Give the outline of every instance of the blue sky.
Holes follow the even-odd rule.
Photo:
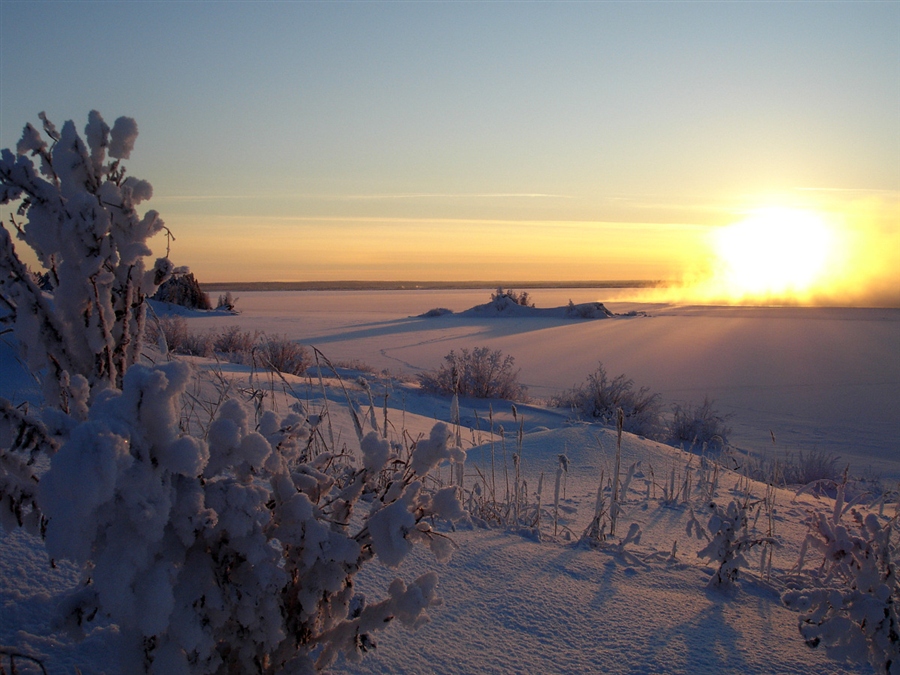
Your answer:
[[[706,229],[730,223],[744,210],[776,203],[842,209],[850,198],[881,201],[881,228],[893,226],[900,189],[900,2],[422,2],[3,2],[0,8],[0,147],[14,147],[23,125],[43,110],[58,124],[70,118],[83,128],[89,109],[98,109],[110,122],[123,113],[137,119],[141,133],[128,170],[155,185],[153,204],[178,237],[173,256],[205,278],[493,278],[495,270],[519,278],[618,278],[675,276],[687,266]]]

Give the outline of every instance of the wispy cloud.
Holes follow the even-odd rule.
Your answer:
[[[830,192],[835,193],[879,194],[897,194],[899,190],[895,189],[869,188],[849,188],[827,187],[795,187],[794,189],[798,191]]]
[[[159,200],[178,202],[202,201],[239,200],[267,200],[274,199],[318,201],[418,200],[437,199],[574,199],[572,195],[544,193],[385,193],[337,195],[292,193],[259,193],[257,194],[213,194],[173,195],[159,196]]]
[[[572,195],[544,193],[391,193],[387,194],[370,194],[348,195],[337,197],[335,199],[354,200],[390,200],[423,199],[514,199],[520,198],[525,199],[545,198],[556,199],[573,199]]]

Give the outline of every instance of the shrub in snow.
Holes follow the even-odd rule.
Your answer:
[[[447,308],[439,307],[441,308],[433,308],[424,313],[419,316],[422,318],[434,318],[443,316],[454,313],[453,311]]]
[[[810,547],[819,552],[823,559],[820,569],[808,577],[813,583],[804,588],[787,592],[781,598],[787,606],[800,612],[799,630],[807,645],[814,648],[822,645],[833,658],[859,662],[867,659],[877,673],[900,673],[900,593],[896,566],[897,545],[893,535],[897,519],[882,522],[876,514],[864,515],[853,509],[851,526],[843,523],[843,489],[839,491],[832,514],[812,513],[808,519],[809,532],[802,547],[798,568],[802,569],[805,556]]]
[[[513,356],[503,354],[500,350],[491,350],[487,347],[479,347],[472,350],[462,349],[459,353],[452,351],[444,357],[445,362],[437,370],[419,374],[419,380],[424,389],[445,395],[455,395],[479,398],[498,398],[510,400],[522,400],[526,395],[526,387],[518,382],[519,371],[514,369],[515,361]]]
[[[236,325],[232,325],[224,328],[221,332],[216,335],[214,339],[214,351],[228,355],[237,355],[250,354],[256,346],[260,336],[259,332],[242,331],[240,327]]]
[[[211,308],[210,300],[192,273],[177,269],[175,274],[160,285],[153,297],[156,301],[165,302],[195,309],[207,310]]]
[[[729,445],[724,454],[733,468],[749,478],[759,481],[782,485],[803,485],[810,489],[821,490],[831,496],[835,495],[845,469],[840,464],[841,457],[827,451],[814,449],[804,452],[781,454],[761,454],[746,452]]]
[[[308,672],[328,666],[341,651],[355,656],[375,645],[370,634],[395,618],[414,627],[427,618],[426,609],[438,602],[435,575],[427,573],[410,585],[395,580],[385,600],[370,604],[354,590],[353,577],[374,556],[389,567],[397,567],[416,542],[428,543],[440,560],[448,557],[453,544],[427,526],[425,518],[464,518],[454,489],[427,491],[422,478],[450,454],[448,428],[440,423],[404,464],[390,452],[388,442],[373,432],[361,440],[362,468],[327,451],[316,454],[307,422],[294,414],[280,419],[272,412],[264,413],[256,426],[238,399],[223,403],[203,439],[182,434],[178,410],[191,371],[185,363],[174,362],[152,368],[134,366],[126,375],[122,391],[108,390],[92,404],[88,419],[74,428],[40,483],[39,496],[47,518],[46,543],[50,557],[70,559],[83,565],[84,580],[64,604],[66,624],[78,630],[88,617],[103,616],[118,624],[123,638],[123,664],[136,673]],[[353,514],[360,503],[367,504],[357,519]]]
[[[370,602],[354,589],[354,574],[375,557],[388,567],[397,567],[415,543],[426,543],[441,561],[451,554],[453,543],[432,529],[431,521],[465,518],[455,487],[433,490],[426,487],[427,472],[462,452],[449,445],[449,430],[441,424],[405,458],[395,457],[385,438],[360,433],[361,468],[329,447],[312,430],[318,419],[258,410],[254,420],[238,399],[221,400],[203,435],[193,436],[180,412],[190,377],[189,365],[177,361],[152,368],[137,364],[144,328],[144,300],[172,271],[167,259],[158,260],[154,270],[145,272],[146,239],[164,227],[154,211],[139,219],[133,207],[151,194],[149,183],[125,177],[118,159],[128,157],[138,131],[133,120],[120,117],[112,130],[92,111],[86,131],[86,147],[69,121],[60,132],[42,115],[50,147],[29,124],[18,146],[18,157],[4,149],[0,163],[3,203],[20,198],[19,214],[29,216],[25,225],[12,221],[21,238],[33,248],[52,278],[52,298],[43,294],[14,251],[8,230],[0,226],[0,296],[3,316],[25,348],[29,366],[44,379],[47,405],[40,420],[0,399],[0,524],[42,531],[50,558],[67,558],[81,565],[83,579],[60,606],[63,623],[75,633],[100,616],[118,624],[124,673],[309,673],[328,667],[341,652],[353,659],[375,646],[371,634],[395,619],[414,628],[427,619],[427,609],[439,603],[435,573],[425,573],[409,585],[396,578],[382,601]],[[49,469],[40,476],[33,466],[48,457]],[[41,159],[39,172],[26,153]]]
[[[311,357],[305,347],[283,336],[276,335],[264,337],[258,346],[258,353],[264,366],[283,373],[297,375],[303,375],[311,364]]]
[[[144,180],[126,176],[121,161],[129,157],[138,133],[136,122],[121,116],[110,129],[97,111],[91,111],[85,131],[86,144],[70,120],[58,131],[42,112],[43,135],[28,123],[14,153],[5,148],[0,157],[0,204],[18,201],[17,215],[28,219],[24,224],[10,217],[18,238],[31,248],[49,275],[52,298],[42,292],[16,252],[8,229],[0,223],[0,298],[31,371],[42,375],[45,399],[68,411],[86,413],[89,395],[107,388],[120,386],[126,369],[139,358],[145,318],[145,300],[171,274],[172,264],[161,257],[150,271],[144,268],[144,257],[151,254],[146,242],[165,227],[155,210],[139,216],[136,206],[152,196],[152,187]]]
[[[184,318],[177,315],[159,317],[157,321],[151,323],[148,331],[149,337],[159,343],[162,338],[165,342],[166,350],[171,353],[206,357],[212,356],[214,352],[215,338],[211,333],[197,333],[190,331]]]
[[[719,565],[709,583],[709,587],[728,587],[738,578],[740,568],[749,566],[745,553],[755,546],[777,543],[773,538],[755,535],[750,531],[749,522],[751,511],[759,506],[759,502],[751,503],[747,499],[743,501],[733,500],[725,507],[711,502],[709,506],[712,513],[707,525],[708,535],[700,531],[695,520],[691,519],[688,524],[688,535],[691,535],[692,526],[696,528],[698,536],[708,536],[709,540],[706,546],[696,554],[699,556]]]
[[[221,294],[218,299],[216,309],[225,310],[233,313],[237,313],[236,307],[236,303],[238,299],[234,297],[229,290],[225,294]]]
[[[608,426],[615,426],[617,422],[617,410],[621,409],[624,416],[623,429],[628,432],[653,438],[658,435],[660,424],[660,398],[658,394],[652,394],[646,386],[635,391],[634,382],[622,374],[610,380],[601,362],[595,372],[589,374],[586,382],[550,399],[550,405],[569,408],[586,417],[595,419]]]
[[[35,417],[20,414],[5,401],[0,401],[3,412],[0,433],[0,499],[18,520],[26,502],[37,508],[29,494],[37,480],[34,458],[22,464],[23,453],[53,453],[52,433],[65,432],[67,424],[86,417],[90,402],[99,392],[120,387],[125,371],[140,358],[145,319],[145,299],[171,274],[172,264],[165,258],[158,259],[152,270],[145,269],[144,257],[151,254],[146,241],[166,228],[155,210],[140,216],[136,207],[153,194],[149,182],[126,176],[121,160],[129,158],[138,131],[134,120],[120,116],[111,129],[96,111],[90,112],[85,130],[86,144],[70,120],[58,131],[42,112],[43,134],[28,123],[14,153],[5,148],[0,155],[0,204],[18,203],[16,215],[10,217],[9,228],[0,222],[0,320],[13,335],[28,368],[41,379],[45,400],[69,417],[46,420],[51,432]],[[32,250],[45,270],[39,280],[20,259],[12,240],[11,231]]]
[[[566,308],[565,313],[567,317],[573,318],[592,319],[613,317],[615,315],[600,302],[592,302],[576,304],[570,299]]]
[[[0,398],[0,527],[8,530],[23,526],[33,533],[38,533],[42,525],[42,516],[37,501],[37,478],[34,466],[39,456],[52,454],[57,450],[58,444],[41,421],[5,399]]]
[[[713,451],[721,451],[727,443],[731,430],[726,424],[727,416],[718,412],[714,406],[714,401],[705,396],[702,404],[675,405],[673,409],[673,417],[668,426],[668,442],[674,445],[682,445],[700,448],[704,447]]]
[[[523,292],[519,293],[511,289],[504,290],[502,287],[498,287],[496,291],[491,294],[491,302],[495,305],[498,310],[501,310],[509,303],[515,304],[526,307],[534,307],[534,303],[530,299],[528,292]]]

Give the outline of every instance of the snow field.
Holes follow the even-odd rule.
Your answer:
[[[797,615],[781,605],[779,584],[747,573],[736,588],[722,592],[705,589],[714,568],[695,556],[704,543],[686,536],[691,507],[701,525],[709,520],[697,481],[699,457],[629,435],[623,437],[622,472],[640,461],[619,517],[618,540],[633,522],[641,526],[641,541],[618,550],[615,546],[592,548],[574,543],[592,517],[600,473],[608,478],[613,468],[616,432],[587,425],[567,426],[566,412],[517,403],[517,418],[524,418],[522,446],[516,446],[516,421],[506,403],[463,400],[459,404],[462,423],[475,428],[461,432],[467,456],[465,483],[469,488],[486,469],[492,437],[495,459],[501,454],[501,439],[489,432],[488,418],[504,426],[507,461],[517,451],[531,498],[543,471],[543,540],[502,529],[462,529],[447,533],[459,547],[444,565],[417,549],[397,572],[370,564],[358,578],[358,590],[380,599],[397,573],[409,582],[428,569],[438,569],[443,605],[428,611],[432,621],[414,632],[397,625],[376,636],[378,648],[359,663],[338,662],[334,672],[387,673],[570,673],[867,672],[867,668],[829,660],[821,650],[808,650],[797,632]],[[406,318],[324,312],[304,325],[303,314],[268,323],[259,309],[237,316],[187,317],[196,328],[245,322],[290,335],[294,329],[317,330],[326,338],[318,343],[333,361],[404,356],[406,366],[439,360],[452,347],[486,344],[501,348],[511,341],[528,347],[523,353],[546,355],[534,372],[548,374],[559,365],[558,352],[570,349],[573,339],[555,339],[547,349],[544,331],[586,331],[585,325],[542,326],[527,322],[491,327],[465,321],[436,328],[417,324],[396,336]],[[43,657],[50,672],[118,672],[107,645],[116,627],[96,627],[82,643],[50,629],[54,595],[74,582],[64,566],[49,572],[38,542],[19,534],[5,535],[0,560],[2,568],[0,640]],[[428,436],[435,420],[451,420],[451,401],[421,394],[414,386],[343,368],[344,388],[331,376],[324,382],[336,443],[357,452],[344,387],[367,414],[367,397],[355,377],[368,378],[380,418],[382,394],[387,392],[391,436],[400,443]],[[312,412],[322,408],[321,388],[316,378],[255,378],[246,367],[187,358],[196,363],[200,376],[193,380],[191,416],[197,425],[229,381],[232,394],[265,388],[265,403],[283,414],[295,400]],[[830,509],[830,499],[777,491],[774,533],[785,545],[775,551],[773,578],[795,565],[807,510]],[[691,503],[660,504],[662,486],[673,468],[679,486],[690,469],[694,478]],[[556,537],[551,536],[553,481],[560,453],[570,459]],[[728,501],[742,478],[722,470],[717,497]],[[585,363],[585,370],[560,386],[571,386],[593,368],[595,355],[571,349],[572,358]],[[784,410],[798,434],[823,420]],[[892,441],[874,433],[875,460],[891,468],[884,456]],[[654,318],[637,317],[614,322],[637,329]],[[645,357],[667,362],[667,358],[644,345]],[[751,407],[746,425],[766,420]],[[887,333],[897,328],[890,312],[886,313]],[[896,365],[888,360],[882,370],[889,379]],[[27,379],[17,379],[13,387],[28,392]],[[753,495],[762,496],[766,487],[752,483]],[[446,467],[437,474],[448,483],[452,472]],[[854,433],[831,421],[844,437]],[[878,390],[890,400],[889,382]],[[606,343],[624,348],[627,339]],[[516,354],[526,382],[524,359]],[[669,554],[678,540],[675,561]]]

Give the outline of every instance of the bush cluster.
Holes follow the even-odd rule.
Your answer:
[[[256,366],[294,375],[303,375],[311,364],[311,358],[306,348],[282,335],[265,335],[258,331],[244,331],[237,325],[228,326],[218,333],[190,331],[184,318],[176,315],[162,317],[150,327],[150,339],[159,342],[160,333],[164,337],[167,349],[170,353],[204,357],[219,356],[230,362]]]

